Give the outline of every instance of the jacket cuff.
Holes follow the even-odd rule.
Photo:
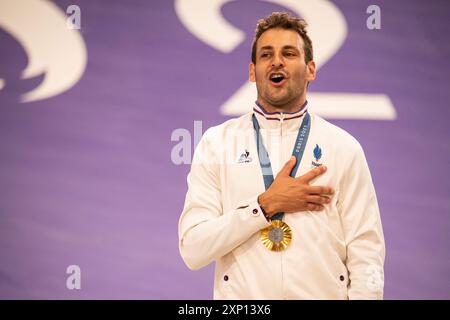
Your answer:
[[[249,204],[244,204],[238,207],[237,210],[241,212],[248,217],[252,219],[255,219],[255,222],[260,228],[261,229],[265,228],[270,225],[270,223],[261,207],[260,206],[257,200],[258,196],[255,196],[245,202]]]

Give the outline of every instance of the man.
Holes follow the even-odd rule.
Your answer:
[[[190,269],[197,269],[216,261],[214,299],[381,299],[383,294],[384,241],[376,195],[362,147],[350,134],[307,111],[306,94],[309,82],[315,79],[316,73],[311,41],[305,30],[306,23],[285,13],[274,13],[258,22],[252,50],[252,62],[249,67],[249,79],[256,83],[258,95],[252,112],[207,130],[197,146],[188,180],[188,189],[184,209],[179,222],[179,246],[181,255]]]

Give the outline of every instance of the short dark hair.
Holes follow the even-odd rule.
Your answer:
[[[312,42],[307,33],[306,28],[307,24],[305,20],[295,17],[289,15],[289,13],[283,12],[273,12],[272,14],[262,19],[258,20],[252,45],[252,49],[251,58],[254,65],[256,62],[256,49],[257,41],[265,31],[275,28],[279,28],[296,31],[301,37],[303,39],[304,45],[303,47],[305,55],[305,62],[306,64],[313,59],[313,53]]]

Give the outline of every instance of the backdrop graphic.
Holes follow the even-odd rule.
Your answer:
[[[377,191],[386,241],[385,299],[450,299],[450,180],[449,109],[450,7],[447,1],[367,1],[273,1],[251,0],[221,1],[178,1],[0,0],[0,298],[113,299],[212,299],[213,264],[199,271],[190,271],[184,264],[178,252],[177,222],[183,206],[189,164],[175,165],[170,156],[177,142],[170,139],[175,129],[184,128],[192,133],[192,148],[194,143],[194,121],[202,121],[203,131],[251,108],[251,104],[244,104],[252,89],[245,89],[253,31],[257,20],[273,11],[293,11],[310,18],[313,42],[320,49],[317,53],[322,60],[317,79],[311,86],[311,109],[354,135],[364,147]],[[381,30],[371,30],[366,27],[367,9],[373,3],[381,8]],[[77,264],[81,271],[81,289],[68,290],[66,268]],[[74,11],[65,12],[72,4],[80,7],[80,30],[67,28],[67,19]]]

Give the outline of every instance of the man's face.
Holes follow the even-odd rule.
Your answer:
[[[315,76],[315,65],[312,60],[306,66],[303,47],[303,39],[296,31],[277,28],[266,30],[257,41],[256,52],[256,64],[251,63],[249,69],[249,80],[256,83],[258,94],[258,101],[264,105],[288,110],[299,106],[306,98],[306,90],[308,81],[314,80]]]

